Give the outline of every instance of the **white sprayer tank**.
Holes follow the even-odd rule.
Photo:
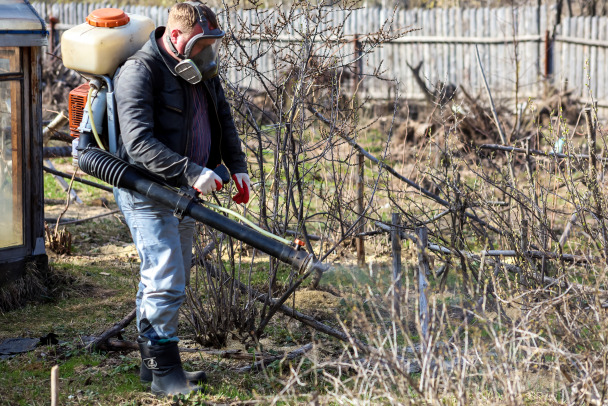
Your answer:
[[[150,34],[155,28],[153,21],[147,17],[133,14],[126,14],[122,10],[113,8],[106,8],[93,11],[86,19],[87,22],[76,26],[64,32],[61,38],[61,46],[63,63],[66,67],[85,74],[104,75],[112,76],[118,67],[129,57],[139,50],[148,39]]]

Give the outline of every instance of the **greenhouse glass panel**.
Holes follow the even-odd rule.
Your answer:
[[[0,249],[22,245],[24,241],[23,222],[23,170],[22,126],[21,79],[9,77],[3,81],[0,76]],[[15,72],[20,72],[19,61],[19,48],[0,47],[0,74]]]

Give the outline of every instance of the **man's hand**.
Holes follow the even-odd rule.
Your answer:
[[[207,195],[214,191],[222,189],[222,179],[212,170],[207,168],[203,168],[202,172],[192,186],[194,189],[202,195]]]
[[[238,173],[231,175],[236,185],[238,192],[235,196],[232,197],[233,201],[239,204],[244,204],[248,203],[249,199],[250,181],[248,174],[244,173]]]

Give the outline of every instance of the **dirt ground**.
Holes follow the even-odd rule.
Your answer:
[[[93,199],[77,185],[76,189],[84,204],[70,203],[66,210],[66,202],[59,199],[47,199],[45,206],[45,218],[71,222],[101,215],[106,215],[89,221],[60,225],[60,229],[65,227],[72,235],[72,254],[56,254],[47,247],[50,266],[62,281],[52,290],[53,297],[41,302],[35,300],[20,309],[0,314],[0,342],[7,338],[24,337],[42,337],[51,333],[57,336],[60,344],[39,346],[33,351],[0,362],[0,405],[45,404],[50,389],[49,372],[53,365],[60,365],[60,403],[70,405],[101,404],[156,405],[175,404],[150,395],[148,387],[138,382],[139,356],[138,351],[124,352],[114,351],[90,354],[83,350],[84,343],[92,336],[97,336],[120,320],[133,308],[138,276],[139,258],[121,214],[112,212],[117,209],[111,194],[105,192]],[[279,315],[270,324],[271,332],[260,340],[257,349],[245,344],[236,336],[230,336],[225,346],[219,349],[203,347],[195,341],[191,328],[182,317],[180,324],[182,359],[187,369],[201,369],[207,371],[210,381],[204,399],[213,403],[234,402],[240,399],[263,399],[274,391],[274,378],[269,380],[268,373],[243,374],[235,372],[253,363],[260,354],[286,354],[311,341],[311,332],[299,323]],[[340,298],[328,292],[305,289],[297,292],[287,303],[299,310],[325,321],[334,319],[340,305]],[[126,340],[134,341],[137,335],[135,323],[131,322],[124,330],[121,337]],[[57,164],[57,170],[68,172],[72,168],[67,164]],[[53,229],[56,223],[47,221],[48,226]],[[19,391],[9,391],[10,387],[18,387]]]

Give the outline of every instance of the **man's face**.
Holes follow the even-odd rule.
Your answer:
[[[188,42],[195,36],[203,33],[203,31],[199,24],[196,24],[192,31],[188,34],[186,34],[181,31],[177,29],[173,29],[170,34],[171,36],[171,40],[177,50],[180,54],[184,54],[185,49]],[[194,56],[204,49],[206,47],[215,43],[219,39],[209,38],[205,38],[198,40],[192,49],[190,57]]]

